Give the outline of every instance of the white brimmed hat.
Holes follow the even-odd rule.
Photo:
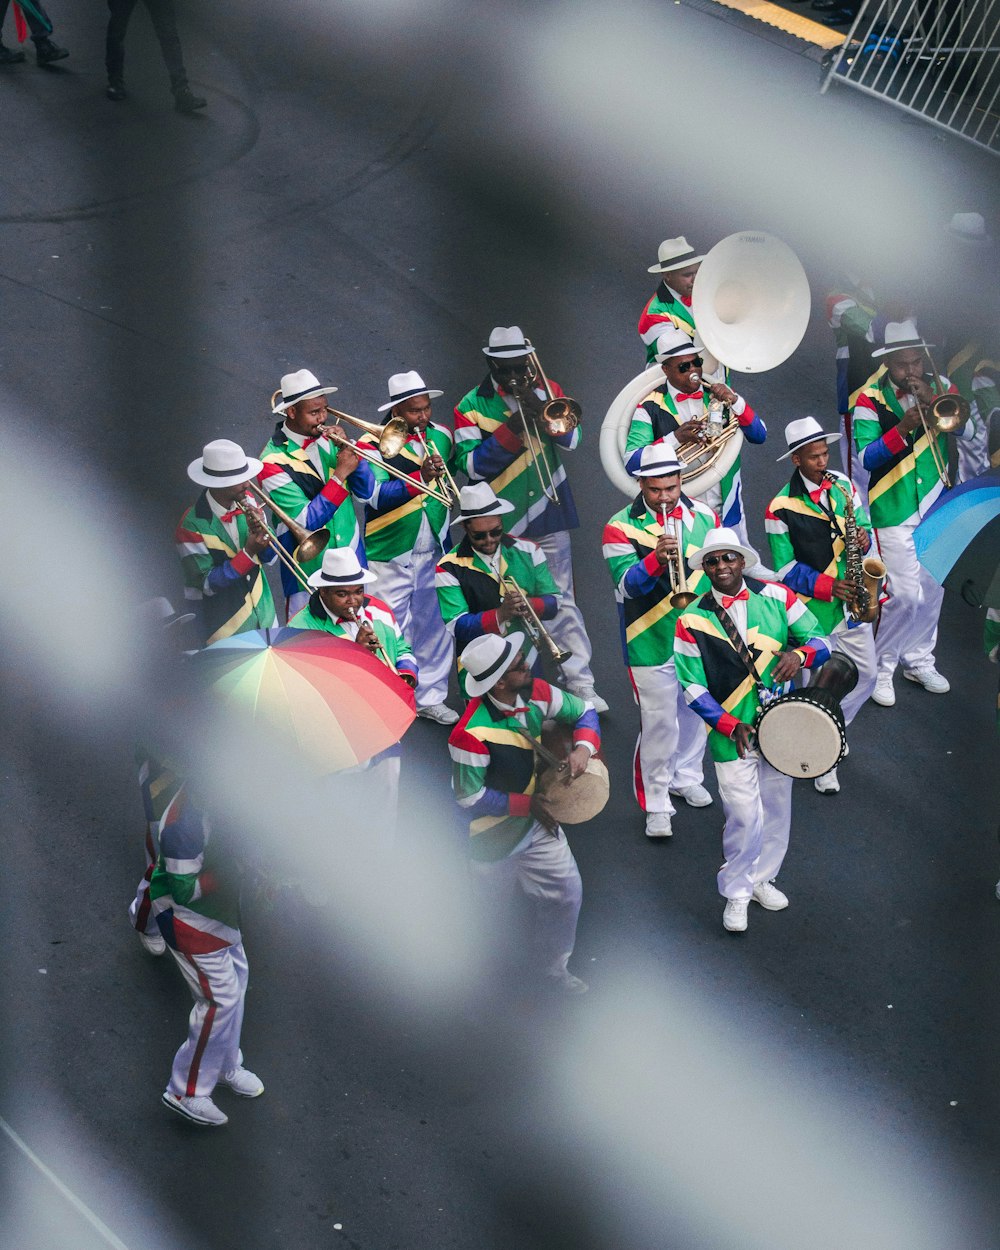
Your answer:
[[[670,327],[658,336],[654,343],[655,360],[661,364],[667,359],[675,356],[692,355],[699,354],[693,338],[683,331],[675,327]]]
[[[189,464],[187,472],[190,479],[200,485],[208,487],[222,487],[240,484],[257,477],[263,468],[262,461],[248,456],[238,444],[228,439],[217,439],[203,447],[203,455]]]
[[[186,623],[195,619],[195,614],[191,613],[178,614],[169,600],[163,595],[141,602],[136,609],[136,618],[144,627],[161,627],[165,630],[177,625]]]
[[[349,587],[371,583],[377,580],[377,575],[361,566],[355,552],[349,547],[330,549],[324,553],[321,568],[308,577],[308,585],[314,589]]]
[[[378,407],[377,411],[381,413],[388,411],[396,405],[418,395],[426,395],[430,398],[438,398],[444,393],[440,390],[431,389],[426,386],[421,376],[415,371],[393,374],[388,381],[389,402]]]
[[[747,564],[751,566],[756,565],[759,561],[758,553],[753,549],[743,544],[735,530],[727,527],[720,527],[709,531],[701,548],[687,557],[689,565],[693,568],[701,569],[704,557],[712,552],[733,551],[743,556]]]
[[[649,273],[665,273],[689,267],[704,260],[704,256],[697,254],[689,244],[685,237],[681,237],[664,240],[658,247],[658,263],[647,268]]]
[[[897,351],[918,348],[928,348],[936,345],[924,342],[913,320],[909,319],[900,322],[888,322],[885,327],[884,334],[884,345],[880,348],[871,352],[872,359],[885,356]]]
[[[955,213],[945,228],[947,234],[964,242],[977,245],[992,243],[992,238],[985,229],[984,219],[980,213]]]
[[[670,447],[662,443],[652,443],[642,448],[637,466],[631,473],[634,478],[663,477],[682,473],[683,467]]]
[[[785,437],[788,448],[787,452],[777,458],[778,462],[790,457],[793,453],[809,443],[825,439],[827,445],[841,439],[841,433],[825,433],[817,420],[812,415],[789,422],[785,429]]]
[[[514,511],[514,505],[508,501],[500,499],[487,481],[463,486],[460,492],[460,511],[451,524],[487,516],[500,515]]]
[[[469,696],[476,697],[488,692],[521,655],[526,636],[518,631],[504,636],[493,634],[485,634],[472,640],[461,653],[460,660],[467,674],[466,687]]]
[[[488,357],[501,358],[517,358],[529,355],[533,349],[518,326],[503,327],[499,326],[491,330],[488,346],[482,349]]]
[[[315,375],[308,370],[304,369],[282,376],[280,385],[281,399],[273,408],[273,413],[283,413],[291,406],[303,400],[336,392],[338,388],[334,386],[322,387]]]

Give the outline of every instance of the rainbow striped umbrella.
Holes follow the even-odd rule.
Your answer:
[[[915,549],[919,560],[938,582],[959,593],[973,606],[1000,606],[1000,470],[991,470],[946,492],[933,506],[914,532]]]
[[[408,685],[366,648],[321,631],[285,627],[239,633],[210,645],[193,658],[198,671],[214,695],[247,725],[279,742],[300,759],[308,759],[321,773],[338,771],[360,764],[399,741],[415,717],[414,694]]]

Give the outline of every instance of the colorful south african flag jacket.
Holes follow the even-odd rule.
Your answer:
[[[440,550],[447,548],[449,511],[442,503],[389,473],[378,464],[372,464],[372,494],[365,499],[365,547],[368,560],[387,562],[403,557],[413,551],[424,516]],[[420,468],[425,454],[416,437],[411,437],[396,456],[382,461],[421,482]],[[446,428],[432,423],[428,425],[424,436],[429,447],[440,456],[451,472],[455,471],[453,435]],[[369,439],[362,439],[360,444],[373,453],[378,451],[377,445]]]
[[[992,414],[1000,408],[1000,360],[995,353],[984,351],[982,346],[977,340],[973,339],[965,343],[947,362],[947,373],[957,390],[972,407],[972,420],[975,426],[980,428],[980,422],[988,427]]]
[[[402,634],[392,610],[383,601],[367,595],[363,600],[362,615],[372,626],[379,641],[398,672],[410,674],[416,683],[417,667],[411,646]],[[353,639],[353,631],[349,631],[346,622],[332,618],[321,601],[319,590],[313,592],[305,606],[291,617],[288,623],[290,628],[320,630],[337,637]]]
[[[206,645],[240,632],[273,627],[277,620],[271,591],[260,561],[267,563],[276,558],[270,550],[255,559],[244,552],[248,529],[245,516],[238,512],[233,519],[237,527],[238,543],[234,544],[221,519],[215,515],[204,490],[194,505],[185,512],[175,531],[175,541],[183,572],[186,598],[193,606],[199,620],[202,643]]]
[[[571,490],[559,452],[577,450],[582,440],[582,427],[578,425],[566,435],[553,439],[540,427],[540,437],[545,466],[543,473],[546,483],[551,473],[560,501],[557,505],[544,494],[531,458],[520,438],[506,427],[515,403],[496,391],[491,377],[487,376],[480,386],[466,395],[455,408],[455,462],[471,482],[488,481],[497,495],[513,505],[514,511],[505,515],[505,528],[518,537],[537,537],[578,527],[579,522]],[[549,379],[553,397],[561,397],[563,393],[559,385]],[[535,394],[544,400],[542,389],[536,389]]]
[[[849,609],[845,602],[833,597],[833,582],[847,575],[845,542],[846,500],[838,489],[825,491],[807,482],[796,468],[790,481],[771,502],[766,513],[765,524],[774,567],[783,583],[795,591],[817,619],[822,633],[827,636],[846,619],[851,627]],[[857,491],[849,477],[829,469],[828,473],[852,499],[857,525],[871,535],[871,524]]]
[[[944,490],[927,436],[921,426],[903,437],[895,428],[915,399],[910,393],[896,390],[883,364],[856,395],[852,415],[855,446],[869,475],[868,497],[871,522],[875,528],[898,526],[924,516]],[[931,434],[945,465],[949,456],[948,438],[942,434]],[[971,419],[958,433],[958,437],[972,437],[973,428]],[[948,393],[958,393],[946,376],[941,380]]]
[[[344,485],[334,475],[338,449],[325,437],[298,442],[290,438],[279,421],[271,438],[259,455],[264,463],[259,480],[262,488],[287,515],[310,532],[325,526],[331,533],[329,548],[349,547],[354,551],[363,567],[367,567],[366,555],[352,497],[369,498],[373,488],[371,466],[363,459]],[[283,562],[281,568],[283,590],[287,599],[303,588]],[[302,563],[302,568],[307,575],[317,570],[323,561],[321,552],[313,561]],[[275,531],[293,547],[284,524],[275,518]],[[313,462],[314,455],[320,468]]]
[[[646,348],[647,365],[655,362],[657,338],[669,328],[676,328],[694,338],[695,324],[690,300],[677,295],[664,280],[659,285],[643,309],[638,322],[638,333]]]
[[[675,629],[680,610],[671,607],[669,600],[673,592],[667,567],[659,564],[655,554],[656,545],[663,534],[662,514],[650,511],[641,492],[633,503],[613,516],[605,527],[603,537],[603,552],[615,589],[624,658],[628,667],[664,665],[673,656]],[[673,527],[680,526],[688,589],[699,594],[709,586],[708,579],[701,569],[691,569],[686,557],[700,548],[708,532],[719,525],[716,513],[705,505],[682,494],[677,506],[682,515],[673,517]]]
[[[517,848],[535,824],[529,805],[535,791],[537,767],[535,750],[518,731],[519,727],[538,740],[544,720],[552,720],[573,727],[573,745],[587,744],[596,752],[600,745],[599,719],[591,704],[538,678],[534,681],[527,702],[519,696],[513,710],[502,709],[487,695],[472,699],[448,738],[452,764],[452,788],[458,804],[470,814],[470,854],[474,860],[493,861],[503,859]]]
[[[739,723],[751,724],[761,705],[757,688],[711,605],[714,593],[710,590],[680,615],[676,628],[674,663],[688,705],[704,719],[710,728],[709,743],[715,761],[730,761],[739,758],[732,736]],[[818,667],[831,654],[816,619],[790,588],[780,584],[744,578],[744,584],[750,592],[746,605],[747,617],[746,642],[762,687],[770,688],[777,655],[791,640],[805,668]]]
[[[850,411],[852,395],[871,374],[871,352],[874,345],[867,337],[877,310],[872,293],[864,287],[852,287],[829,292],[826,301],[826,316],[834,335],[836,347],[836,376],[838,412],[845,415]]]

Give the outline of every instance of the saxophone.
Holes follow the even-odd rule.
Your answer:
[[[873,555],[863,555],[859,539],[859,531],[851,492],[845,489],[836,478],[828,475],[823,478],[823,486],[829,490],[835,488],[844,499],[845,513],[844,537],[846,568],[846,579],[853,587],[853,595],[849,603],[850,619],[857,624],[875,622],[886,574],[886,567],[880,559]]]

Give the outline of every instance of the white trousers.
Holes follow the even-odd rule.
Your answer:
[[[470,872],[481,901],[490,912],[498,934],[509,932],[509,925],[506,914],[515,888],[520,888],[534,905],[534,940],[539,969],[548,975],[558,975],[565,970],[575,944],[576,928],[582,900],[582,883],[577,865],[562,829],[553,836],[536,821],[518,847],[504,859],[494,862],[470,861]]]
[[[404,636],[412,647],[418,668],[417,707],[422,708],[443,703],[447,699],[449,679],[454,656],[454,640],[443,625],[434,584],[434,575],[439,553],[432,549],[427,551],[414,551],[391,561],[371,561],[369,567],[379,578],[372,590],[389,605]]]
[[[533,540],[543,551],[553,579],[561,594],[558,612],[554,620],[544,622],[545,627],[562,649],[570,651],[570,656],[562,667],[566,684],[572,691],[579,687],[593,687],[594,679],[590,666],[592,649],[583,618],[575,599],[570,533],[566,531],[558,531]]]
[[[381,759],[332,774],[329,778],[337,824],[343,821],[345,813],[355,813],[357,821],[368,831],[367,843],[376,856],[387,854],[394,848],[398,819],[398,798],[401,763],[400,753],[394,749],[392,754],[383,755]]]
[[[917,559],[913,537],[916,522],[908,522],[904,525],[880,528],[875,531],[878,549],[888,573],[890,598],[883,607],[876,643],[878,673],[892,676],[899,661],[908,671],[933,667],[943,589]]]
[[[858,681],[853,691],[842,700],[841,707],[846,725],[850,725],[857,713],[874,691],[877,673],[876,651],[872,624],[866,623],[849,630],[846,619],[832,631],[828,638],[830,649],[842,652],[853,659],[858,669]],[[821,670],[803,670],[803,684],[808,685],[814,673],[818,675]]]
[[[723,853],[725,861],[717,876],[719,893],[728,899],[750,898],[755,883],[770,881],[778,874],[787,850],[790,832],[792,779],[774,769],[755,752],[750,752],[745,759],[714,762],[719,790],[725,814],[723,837]]]
[[[210,1096],[221,1077],[236,1068],[240,1062],[240,1039],[248,974],[248,966],[242,941],[220,950],[204,954],[186,954],[169,947],[191,991],[195,1001],[189,1020],[188,1038],[175,1055],[167,1091],[177,1096]]]
[[[640,729],[635,748],[633,766],[633,789],[640,809],[645,812],[673,814],[674,810],[669,793],[703,783],[703,759],[707,744],[705,722],[686,704],[672,659],[662,665],[629,667],[629,673],[640,716]]]

